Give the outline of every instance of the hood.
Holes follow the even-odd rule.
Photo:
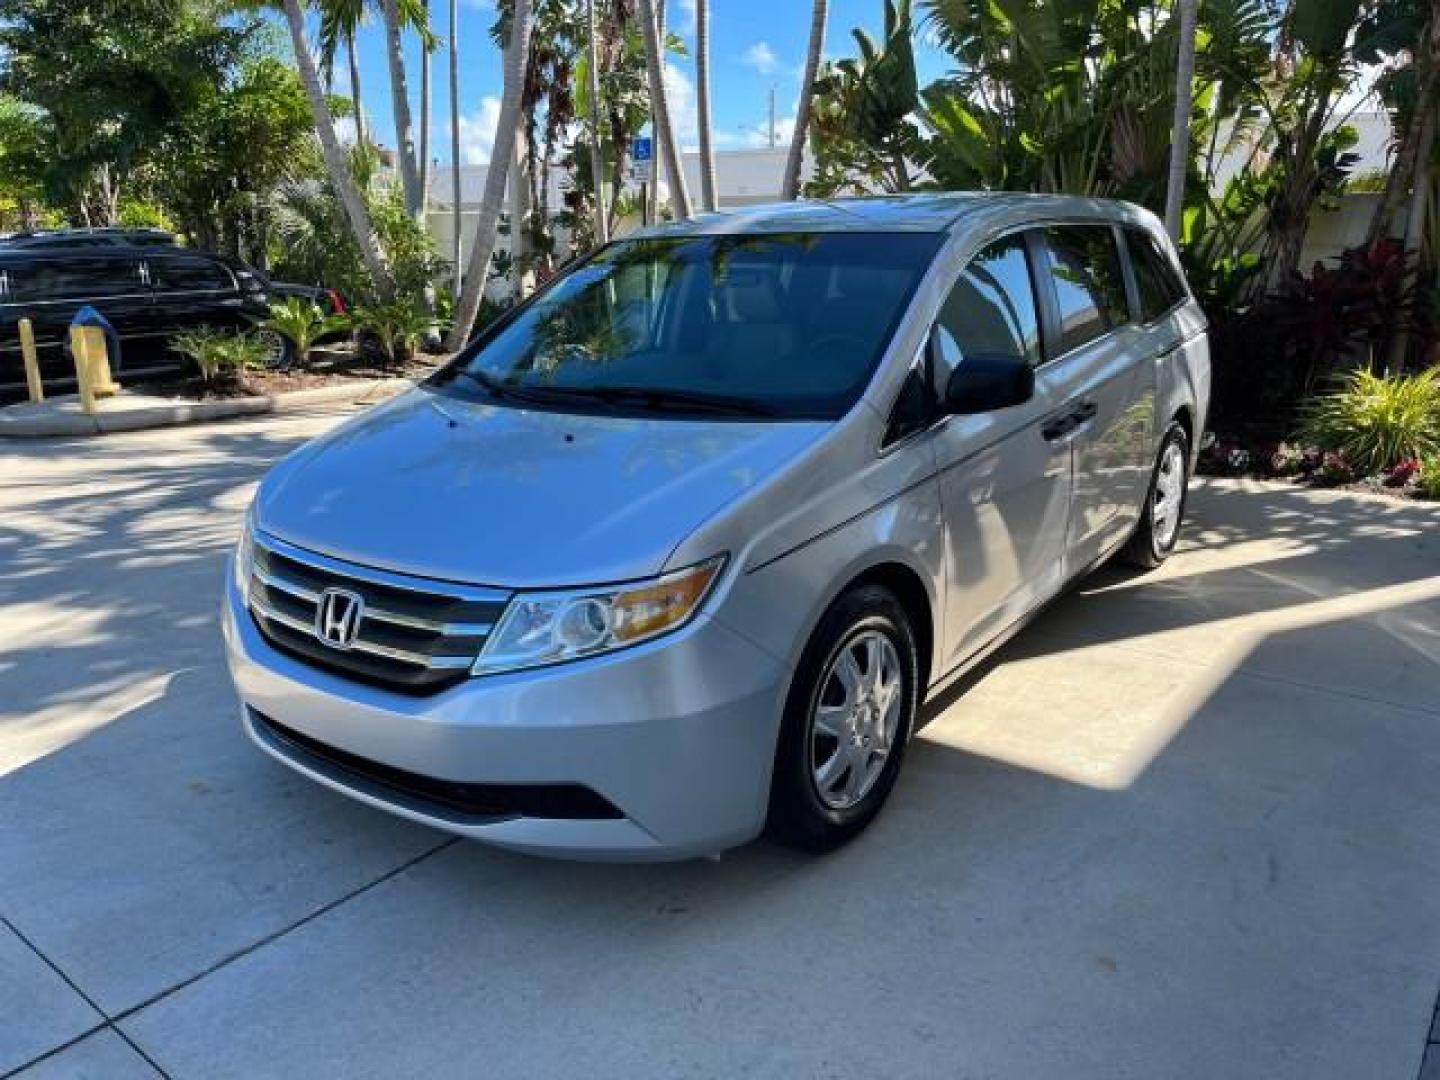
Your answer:
[[[566,586],[618,581],[657,574],[677,545],[706,519],[794,459],[829,427],[827,423],[635,418],[568,414],[461,401],[418,388],[349,422],[290,456],[266,478],[256,501],[260,528],[303,548],[378,568],[453,581],[509,587]]]

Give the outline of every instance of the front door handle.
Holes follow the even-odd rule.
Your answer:
[[[1053,417],[1041,428],[1042,436],[1048,441],[1054,442],[1063,439],[1094,418],[1098,412],[1098,404],[1091,399],[1082,399],[1071,403],[1061,412]]]

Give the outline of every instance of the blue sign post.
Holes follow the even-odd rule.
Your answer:
[[[631,147],[632,179],[639,183],[648,183],[651,179],[653,160],[653,139],[648,136],[640,136],[633,139]]]

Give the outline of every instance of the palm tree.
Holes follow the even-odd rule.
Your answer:
[[[590,156],[592,182],[595,198],[595,219],[596,241],[600,245],[608,242],[608,228],[605,203],[603,145],[600,125],[601,110],[599,72],[599,56],[595,10],[595,0],[586,0],[587,29]]]
[[[676,217],[684,220],[692,215],[688,191],[672,126],[663,74],[663,48],[656,19],[653,0],[639,0],[642,29],[645,38],[647,70],[656,134],[657,151],[663,156],[667,173],[672,185],[671,198]]]
[[[461,185],[459,86],[458,5],[458,0],[449,0],[449,90],[451,137],[452,225],[452,288],[454,295],[459,296],[462,278],[462,230]]]
[[[421,52],[421,87],[419,155],[419,199],[417,218],[423,223],[428,207],[430,175],[430,135],[432,84],[432,66],[431,62],[432,42],[422,35]],[[427,34],[430,23],[430,0],[421,0]]]
[[[353,176],[348,159],[336,136],[333,121],[315,62],[306,39],[305,17],[298,0],[282,0],[287,19],[299,73],[311,105],[315,125],[330,181],[343,205],[354,236],[377,292],[387,301],[395,292],[395,282],[383,250],[374,229],[364,197]]]
[[[696,0],[696,49],[697,101],[701,189],[703,209],[714,212],[717,208],[715,164],[712,140],[709,57],[709,0]]]
[[[1164,218],[1166,228],[1172,239],[1178,242],[1180,238],[1187,168],[1190,157],[1190,123],[1193,100],[1193,84],[1195,68],[1196,42],[1197,0],[1178,0],[1179,18],[1179,36],[1176,78],[1175,106],[1168,171]]]
[[[356,127],[356,142],[361,145],[366,143],[359,68],[355,37],[366,16],[366,0],[325,0],[320,6],[320,22],[318,38],[320,68],[324,74],[327,87],[333,84],[333,73],[336,54],[343,45],[345,50],[350,80],[350,96]]]
[[[462,347],[469,338],[478,312],[496,241],[509,164],[515,152],[515,132],[521,120],[521,101],[524,87],[534,15],[530,0],[514,0],[509,39],[505,47],[502,103],[473,244],[447,345],[453,351]]]
[[[814,84],[816,80],[823,51],[829,0],[814,0],[810,33],[802,86],[782,186],[781,197],[785,200],[797,199],[806,138],[809,125]]]
[[[396,151],[406,209],[413,216],[418,216],[421,203],[413,126],[409,100],[408,81],[404,63],[402,29],[402,21],[397,0],[380,0],[385,29],[396,137]]]

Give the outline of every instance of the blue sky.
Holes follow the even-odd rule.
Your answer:
[[[711,0],[712,107],[718,148],[726,149],[765,144],[770,88],[774,86],[781,141],[788,139],[800,83],[810,19],[810,0]],[[488,36],[494,17],[492,0],[460,0],[462,160],[478,162],[488,159],[502,87],[501,57]],[[377,22],[363,29],[359,42],[362,94],[377,140],[389,146],[395,141],[382,27]],[[883,0],[831,0],[826,43],[826,57],[853,55],[852,27],[863,26],[878,36],[883,20]],[[671,99],[683,145],[694,145],[694,71],[691,59],[672,58]],[[448,59],[443,49],[435,55],[431,157],[449,161]],[[668,24],[693,45],[693,1],[668,0]],[[921,46],[918,55],[922,83],[943,73],[947,65],[944,54]],[[413,48],[407,64],[418,125],[419,48]],[[448,34],[446,2],[431,0],[438,35]]]

